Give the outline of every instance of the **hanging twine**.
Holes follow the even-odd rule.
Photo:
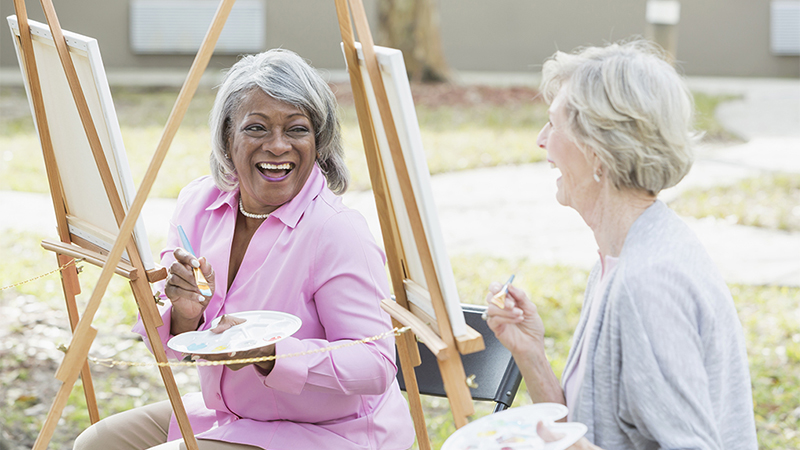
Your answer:
[[[39,279],[45,277],[54,273],[60,272],[64,270],[71,265],[76,264],[79,262],[83,261],[83,258],[79,258],[77,259],[73,259],[56,269],[46,273],[42,274],[30,279],[22,281],[0,288],[0,291],[16,287]]]
[[[248,364],[286,358],[297,357],[312,354],[328,352],[339,349],[384,339],[390,336],[398,336],[410,330],[410,327],[395,328],[380,334],[358,340],[321,348],[300,352],[269,356],[219,361],[191,361],[169,362],[144,362],[122,361],[108,358],[106,359],[95,358],[90,356],[86,359],[95,364],[112,368],[117,366],[132,367],[143,367],[147,366],[168,367],[185,367],[214,366],[240,364]],[[65,353],[68,349],[62,344],[57,348]]]

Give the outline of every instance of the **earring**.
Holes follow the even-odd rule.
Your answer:
[[[593,175],[593,179],[597,182],[599,183],[601,181],[600,178],[600,174],[599,176],[598,172],[594,172]]]

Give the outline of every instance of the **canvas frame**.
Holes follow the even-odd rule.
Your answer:
[[[452,268],[447,253],[430,182],[430,175],[402,52],[388,47],[374,46],[375,52],[383,81],[389,106],[391,110],[411,184],[442,292],[453,334],[457,339],[468,335]],[[362,76],[386,177],[388,192],[396,206],[394,210],[404,256],[404,267],[406,271],[405,290],[412,312],[427,318],[432,324],[436,324],[436,316],[430,296],[423,293],[428,290],[421,259],[417,251],[410,218],[406,209],[402,207],[404,193],[397,176],[397,169],[393,163],[389,143],[381,121],[374,88],[371,83],[364,60],[364,54],[360,43],[356,43]]]
[[[50,135],[59,173],[65,174],[60,179],[71,240],[105,255],[109,252],[119,231],[119,226],[109,201],[76,105],[72,98],[66,76],[61,66],[52,35],[47,25],[29,19],[29,24],[45,109],[47,117],[59,118],[49,122]],[[136,193],[98,44],[95,39],[64,30],[64,35],[110,170],[126,211]],[[140,215],[134,228],[134,240],[146,271],[156,268],[149,245],[143,220]],[[7,17],[20,67],[24,67],[18,19],[14,15]],[[35,126],[39,126],[32,101],[30,81],[23,77]],[[126,252],[124,260],[131,262]]]

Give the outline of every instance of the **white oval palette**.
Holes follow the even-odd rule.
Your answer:
[[[574,422],[560,423],[554,422],[567,415],[568,410],[566,406],[554,403],[540,403],[531,405],[513,408],[485,416],[470,423],[459,429],[445,441],[440,450],[564,450],[579,440],[588,431],[585,424]],[[539,437],[536,431],[538,421],[542,421],[554,433],[564,435],[558,441],[546,443]]]
[[[288,313],[273,311],[249,311],[228,314],[238,318],[247,319],[244,323],[234,326],[220,334],[213,333],[209,330],[202,331],[186,332],[174,337],[168,341],[169,348],[182,353],[201,354],[219,354],[237,351],[244,351],[266,346],[280,341],[292,335],[300,328],[302,321],[297,317]],[[219,323],[222,317],[217,317],[211,324],[211,330]]]

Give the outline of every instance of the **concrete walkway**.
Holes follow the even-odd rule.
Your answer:
[[[431,182],[448,254],[477,254],[502,257],[527,258],[536,263],[571,265],[589,269],[597,259],[596,246],[591,232],[575,211],[559,205],[555,199],[557,173],[544,163],[481,169],[433,176]],[[718,117],[725,127],[746,139],[747,143],[724,147],[708,147],[699,149],[696,163],[687,178],[676,187],[662,193],[661,198],[668,201],[688,187],[725,184],[770,171],[800,173],[800,80],[776,80],[691,78],[690,83],[692,90],[741,95],[741,99],[721,104],[717,111]],[[704,244],[727,280],[734,283],[800,286],[800,233],[788,233],[735,225],[724,220],[684,218]],[[54,236],[54,217],[48,195],[0,191],[0,203],[8,213],[0,216],[0,229],[16,228]],[[173,200],[153,199],[146,203],[143,213],[147,230],[152,238],[163,237],[174,204]],[[378,220],[371,191],[345,194],[345,203],[363,213],[367,218],[375,235],[380,239]],[[794,213],[800,215],[800,204]]]

